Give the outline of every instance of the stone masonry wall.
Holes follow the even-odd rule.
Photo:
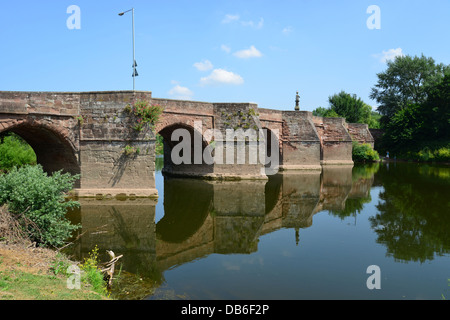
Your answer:
[[[154,176],[155,166],[155,134],[149,129],[139,132],[133,129],[134,124],[133,119],[125,109],[126,105],[131,105],[138,100],[151,100],[151,92],[124,92],[94,92],[82,94],[80,100],[82,121],[80,121],[81,133],[80,137],[81,179],[81,188],[78,195],[87,196],[94,196],[100,192],[106,196],[110,194],[123,194],[131,196],[156,196]],[[126,154],[124,149],[128,146],[134,150],[131,154]]]

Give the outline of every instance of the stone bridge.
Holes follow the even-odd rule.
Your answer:
[[[35,151],[38,163],[49,173],[60,170],[81,175],[74,191],[78,197],[112,196],[157,197],[154,179],[156,132],[164,138],[164,174],[212,179],[266,179],[267,159],[279,159],[279,170],[322,170],[323,165],[352,164],[352,140],[373,144],[373,139],[366,125],[346,123],[344,118],[328,118],[314,117],[310,111],[284,111],[258,108],[257,104],[245,103],[213,103],[153,98],[151,92],[136,91],[88,92],[0,92],[0,136],[11,131],[25,139]],[[246,152],[245,159],[237,159],[239,139],[230,143],[224,142],[224,149],[233,151],[234,162],[225,161],[225,151],[222,160],[211,163],[203,159],[195,159],[196,151],[203,151],[213,142],[218,144],[218,137],[204,134],[209,130],[221,132],[224,138],[228,129],[253,129],[268,133],[259,141],[266,141],[266,153],[257,157],[266,157],[253,162],[250,155],[251,140],[243,139]],[[125,110],[127,106],[139,100],[160,105],[165,109],[155,129],[141,132],[134,130],[130,115]],[[180,140],[172,141],[174,131],[180,128],[187,129],[191,137],[191,163],[175,164],[170,156],[172,150]],[[132,152],[125,152],[127,145]]]

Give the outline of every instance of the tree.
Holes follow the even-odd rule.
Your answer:
[[[323,117],[340,117],[335,111],[328,108],[319,107],[312,111],[314,116]]]
[[[429,90],[428,98],[422,109],[421,116],[423,117],[424,125],[421,132],[422,136],[429,139],[450,140],[450,72],[448,72],[440,83]]]
[[[8,171],[15,167],[20,167],[29,164],[31,165],[36,164],[36,156],[32,148],[19,136],[12,133],[8,133],[0,142],[0,171]]]
[[[446,66],[443,64],[436,64],[434,59],[426,57],[422,53],[422,57],[400,56],[393,61],[388,61],[386,71],[377,74],[378,78],[378,82],[371,90],[370,98],[376,100],[379,105],[378,110],[382,116],[382,123],[385,124],[389,122],[391,117],[399,111],[412,104],[417,105],[424,103],[427,99],[429,90],[443,79],[445,72],[450,70],[450,66]]]
[[[340,116],[345,118],[347,122],[352,123],[366,123],[370,117],[371,111],[371,107],[364,102],[361,98],[357,97],[355,94],[351,95],[343,91],[339,93],[329,97],[330,109],[336,112]]]
[[[362,101],[363,100],[355,95],[356,94],[351,95],[343,91],[339,93],[329,97],[330,108],[317,107],[313,112],[313,115],[323,117],[344,117],[348,123],[365,123],[369,125],[369,128],[379,128],[379,113],[372,111],[372,107]]]

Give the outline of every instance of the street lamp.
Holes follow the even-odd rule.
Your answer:
[[[122,16],[126,13],[131,11],[132,13],[132,34],[133,52],[133,66],[132,64],[133,72],[133,76],[132,74],[133,80],[133,92],[135,89],[135,77],[139,76],[138,75],[138,73],[136,69],[137,65],[135,58],[135,36],[134,17],[134,8],[131,9],[123,12],[122,12],[117,15]]]

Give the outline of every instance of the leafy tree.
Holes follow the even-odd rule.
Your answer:
[[[366,123],[370,117],[371,111],[371,107],[363,102],[361,98],[357,97],[355,94],[351,95],[343,91],[339,93],[329,97],[330,109],[336,112],[340,116],[345,118],[347,122],[352,123]]]
[[[0,144],[0,171],[8,171],[15,167],[20,167],[24,165],[31,164],[29,165],[36,164],[36,156],[33,150],[20,136],[10,133],[3,138]]]
[[[421,111],[421,116],[423,117],[424,125],[420,133],[425,137],[429,139],[437,139],[450,140],[450,72],[448,72],[440,83],[433,87],[429,91],[428,98]]]
[[[394,151],[402,157],[423,161],[448,161],[450,150],[450,74],[446,74],[443,79],[439,83],[432,87],[428,88],[427,97],[426,101],[420,104],[408,104],[395,112],[390,118],[389,122],[384,125],[385,129],[385,133],[382,139],[381,144],[381,149]]]
[[[332,110],[329,108],[327,108],[319,107],[312,111],[314,116],[323,117],[341,117],[333,110]]]
[[[354,94],[352,95],[342,91],[329,97],[330,108],[319,107],[313,110],[313,115],[323,117],[344,117],[348,123],[365,123],[369,125],[369,128],[379,128],[379,122],[378,120],[380,116],[377,112],[372,111],[372,108],[361,99]]]
[[[450,70],[450,67],[443,64],[436,64],[433,58],[424,57],[423,53],[421,57],[402,56],[398,57],[393,61],[388,61],[386,71],[377,74],[378,78],[378,82],[372,89],[370,98],[376,100],[379,105],[378,110],[383,116],[381,122],[385,124],[399,111],[413,104],[417,105],[425,102],[427,98],[430,88],[434,86],[442,80],[446,71]]]

